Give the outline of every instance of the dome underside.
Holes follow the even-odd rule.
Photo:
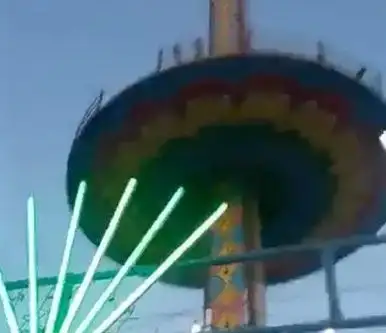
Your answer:
[[[306,69],[312,70],[310,63],[297,63],[297,75],[286,76],[284,63],[282,76],[261,74],[250,64],[251,59],[239,58],[177,68],[133,87],[137,101],[133,103],[130,90],[113,100],[87,127],[73,147],[69,160],[68,189],[70,204],[73,200],[78,182],[83,178],[89,181],[90,189],[81,225],[88,238],[94,243],[98,243],[128,178],[135,175],[139,181],[138,188],[109,250],[109,256],[117,262],[123,262],[177,187],[181,185],[186,187],[186,195],[142,259],[141,265],[157,265],[185,237],[189,234],[225,195],[219,190],[224,183],[233,182],[255,194],[263,220],[262,240],[265,247],[300,243],[317,238],[327,239],[362,232],[373,233],[380,227],[385,216],[382,170],[384,161],[376,127],[371,133],[368,121],[365,127],[358,124],[362,114],[355,102],[337,94],[335,89],[315,89],[332,71],[324,71],[322,77],[307,78],[309,85],[304,85]],[[317,269],[320,264],[316,257],[309,255],[303,258],[287,260],[287,264],[271,262],[266,265],[268,283],[282,282]],[[191,272],[179,269],[166,276],[168,282],[194,287],[199,286],[205,275],[204,271]],[[208,256],[210,247],[210,238],[208,234],[185,256],[185,260]],[[249,64],[249,75],[238,80],[231,74],[236,72],[234,64],[242,73]],[[170,91],[169,99],[157,99],[160,90]],[[207,66],[206,75],[197,76],[197,66]],[[340,256],[346,255],[354,249],[349,249]]]

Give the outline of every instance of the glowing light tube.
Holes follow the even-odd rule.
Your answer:
[[[104,333],[115,324],[118,319],[135,303],[141,298],[145,292],[176,262],[189,248],[193,246],[206,231],[211,228],[214,224],[225,212],[228,206],[226,203],[222,203],[208,218],[176,249],[172,253],[149,277],[114,310],[93,332],[94,333]]]
[[[45,329],[45,333],[54,333],[54,329],[56,320],[58,313],[63,291],[63,287],[64,285],[69,263],[74,241],[76,232],[78,226],[86,190],[86,184],[83,180],[79,186],[75,201],[73,212],[70,222],[68,231],[64,250],[62,260],[59,271],[58,278],[55,288],[52,302]]]
[[[5,315],[8,326],[10,330],[10,333],[20,333],[15,313],[12,307],[11,301],[8,294],[3,277],[3,275],[1,271],[0,274],[0,298],[3,305]]]
[[[29,333],[38,333],[39,324],[38,321],[38,302],[37,279],[37,269],[36,230],[36,224],[35,207],[34,198],[30,197],[27,202],[27,233],[28,247],[27,245],[28,253],[28,268],[29,290]]]
[[[124,264],[118,272],[107,288],[102,294],[88,314],[75,331],[75,333],[82,333],[86,332],[97,315],[112,294],[116,289],[131,268],[132,268],[148,246],[151,241],[162,227],[184,194],[184,190],[181,186],[174,194],[148,230],[132,253],[130,255]]]
[[[93,280],[93,277],[100,262],[116,231],[124,211],[137,185],[137,179],[131,178],[128,183],[107,228],[94,256],[93,257],[82,282],[74,297],[74,298],[69,307],[68,312],[58,333],[67,333],[70,331],[70,327],[89,287]]]

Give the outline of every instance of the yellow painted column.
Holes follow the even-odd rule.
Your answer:
[[[215,329],[235,328],[245,324],[246,312],[244,305],[246,291],[243,264],[230,264],[221,266],[211,266],[209,274],[209,278],[206,291],[206,323]],[[213,238],[212,251],[212,256],[215,257],[240,253],[244,252],[244,244],[242,224],[242,206],[240,201],[232,202],[228,210],[216,224],[212,231]]]
[[[236,263],[219,266],[212,266],[209,271],[209,275],[205,293],[205,324],[213,329],[233,329],[244,325],[265,326],[266,319],[264,265],[258,261],[244,264]],[[261,227],[256,200],[247,198],[234,199],[229,202],[229,209],[217,223],[212,230],[212,257],[233,255],[260,249],[262,247],[261,240]]]

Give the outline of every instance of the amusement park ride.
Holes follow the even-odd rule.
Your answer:
[[[386,243],[386,238],[374,236],[386,220],[386,157],[379,139],[386,126],[386,106],[379,88],[365,84],[368,69],[362,66],[354,73],[345,73],[331,63],[320,44],[316,46],[316,57],[308,57],[271,50],[262,51],[250,41],[252,34],[247,21],[247,3],[243,0],[211,0],[208,51],[201,40],[195,42],[195,57],[185,60],[178,45],[173,49],[174,65],[164,69],[164,54],[160,51],[156,72],[127,88],[103,105],[101,95],[95,106],[90,109],[79,127],[68,158],[67,193],[73,217],[60,274],[54,283],[58,285],[45,332],[105,333],[156,280],[174,286],[204,290],[203,308],[205,329],[217,332],[307,332],[335,328],[386,326],[386,315],[348,320],[341,317],[333,265],[363,245]],[[326,289],[329,299],[329,317],[327,321],[274,328],[266,325],[265,286],[289,282],[322,268],[326,270]],[[78,329],[70,326],[93,278],[97,265],[106,251],[106,256],[123,266],[116,276],[104,275],[113,279],[110,293],[131,269],[146,278],[142,289],[136,291],[97,328],[90,331],[89,325],[98,309],[94,307]],[[81,277],[65,273],[75,227],[78,221],[83,232],[98,249],[87,273]],[[66,285],[75,281],[81,284],[71,303],[60,300]],[[6,311],[10,307],[4,287],[1,292]],[[29,285],[33,286],[35,272],[31,263]],[[166,266],[163,260],[181,250]],[[15,289],[17,284],[7,283],[7,290]],[[184,239],[191,239],[188,245],[179,246]],[[288,254],[275,260],[267,260],[284,253]],[[109,297],[108,292],[102,295],[101,303]],[[183,259],[169,268],[183,254]],[[203,225],[198,223],[208,217]]]

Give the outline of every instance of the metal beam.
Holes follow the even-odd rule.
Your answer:
[[[355,236],[353,237],[322,242],[315,242],[307,244],[270,248],[258,251],[252,251],[244,254],[220,257],[215,259],[209,258],[194,260],[182,263],[177,263],[176,266],[222,265],[237,262],[242,262],[259,261],[269,259],[281,255],[315,250],[319,252],[328,247],[333,247],[335,250],[341,247],[375,245],[386,244],[386,235],[382,235],[378,236]],[[28,280],[19,280],[6,283],[7,290],[10,291],[18,289],[28,288]],[[117,272],[116,270],[99,272],[94,275],[94,281],[108,280],[113,278]],[[82,281],[84,274],[82,273],[77,274],[69,273],[66,280],[69,283],[77,284]],[[40,286],[55,285],[57,281],[56,277],[39,278],[38,285]],[[129,276],[139,275],[139,272],[134,269],[126,275]],[[141,268],[141,271],[151,270],[154,268],[150,266]]]
[[[357,236],[329,241],[319,242],[312,242],[305,244],[263,249],[258,251],[252,251],[247,253],[236,255],[220,257],[214,259],[208,258],[189,261],[189,263],[183,264],[181,266],[219,265],[223,265],[238,262],[236,263],[255,261],[259,261],[271,259],[277,256],[301,252],[314,251],[321,252],[327,248],[332,248],[335,250],[344,247],[356,246],[360,247],[368,245],[375,245],[386,244],[386,235],[381,235],[379,236]]]

